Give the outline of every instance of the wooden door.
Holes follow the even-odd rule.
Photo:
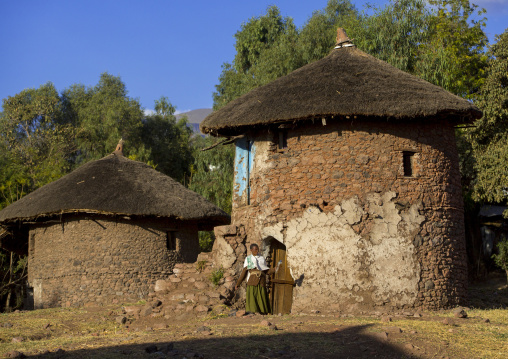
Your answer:
[[[283,261],[282,262],[276,274],[272,275],[271,286],[271,306],[273,314],[288,314],[291,312],[292,300],[294,281],[291,275],[287,263],[286,246],[276,240],[272,240],[271,247],[271,267],[275,269],[279,261]]]

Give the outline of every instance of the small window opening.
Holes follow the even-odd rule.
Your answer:
[[[278,150],[282,150],[287,149],[288,145],[287,144],[287,131],[279,131],[278,134],[279,138],[278,145]]]
[[[166,232],[166,241],[167,249],[170,250],[176,250],[176,233],[173,231],[170,231]]]
[[[414,172],[414,165],[413,161],[415,153],[410,151],[403,151],[403,164],[404,176],[407,177],[412,177]]]

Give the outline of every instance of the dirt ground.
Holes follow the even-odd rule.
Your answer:
[[[122,313],[122,306],[71,309],[58,308],[6,314],[0,314],[0,356],[8,357],[53,358],[274,358],[500,358],[508,358],[508,286],[505,278],[499,276],[470,286],[470,307],[465,309],[468,318],[457,318],[452,311],[427,312],[379,313],[368,315],[325,314],[319,313],[296,314],[281,316],[265,316],[255,315],[238,317],[227,307],[196,318],[142,318],[121,324],[119,317]]]

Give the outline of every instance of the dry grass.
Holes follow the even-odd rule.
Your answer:
[[[382,322],[379,317],[370,316],[341,317],[329,315],[294,315],[279,317],[275,316],[244,318],[228,317],[212,312],[207,318],[195,319],[172,325],[167,329],[134,331],[116,323],[115,318],[120,311],[119,306],[110,308],[48,309],[0,315],[0,356],[13,350],[32,355],[64,349],[68,357],[91,358],[125,358],[127,353],[129,357],[145,357],[145,345],[173,342],[179,350],[195,350],[209,358],[264,358],[281,357],[312,358],[318,356],[322,358],[333,358],[339,356],[354,358],[359,357],[372,358],[377,357],[396,358],[407,357],[430,358],[508,358],[508,309],[491,309],[475,308],[468,310],[468,319],[456,319],[451,312],[427,312],[420,318],[393,315],[390,323]],[[497,283],[489,288],[473,289],[491,296],[493,291],[499,294],[497,301],[504,301],[506,285]],[[281,330],[271,330],[259,324],[264,318],[272,322]],[[211,328],[211,336],[196,332],[196,328],[205,325]],[[11,342],[15,337],[24,337],[23,342]],[[380,339],[384,332],[389,332],[387,340]],[[443,324],[445,317],[452,325]],[[392,331],[400,327],[402,333]],[[491,323],[483,322],[487,317]]]

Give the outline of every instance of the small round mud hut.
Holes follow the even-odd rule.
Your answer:
[[[124,158],[120,145],[116,152],[99,160],[87,163],[69,174],[27,195],[0,212],[0,224],[4,230],[0,245],[6,249],[28,254],[28,282],[33,292],[33,299],[29,300],[35,308],[82,305],[89,303],[110,303],[114,301],[136,301],[146,296],[158,279],[166,279],[176,263],[195,261],[199,253],[198,230],[211,230],[215,226],[230,223],[229,215],[196,193],[186,188],[171,178],[153,169],[149,165]]]
[[[343,31],[339,28],[337,44],[328,56],[249,92],[209,115],[200,125],[202,132],[235,140],[236,150],[232,225],[215,228],[214,260],[226,268],[240,270],[250,242],[258,242],[274,267],[281,259],[284,264],[272,284],[272,306],[275,313],[315,309],[345,311],[417,308],[437,309],[463,303],[466,296],[467,273],[464,220],[458,157],[454,132],[457,125],[470,122],[481,116],[481,112],[471,103],[421,79],[404,72],[357,49]]]

